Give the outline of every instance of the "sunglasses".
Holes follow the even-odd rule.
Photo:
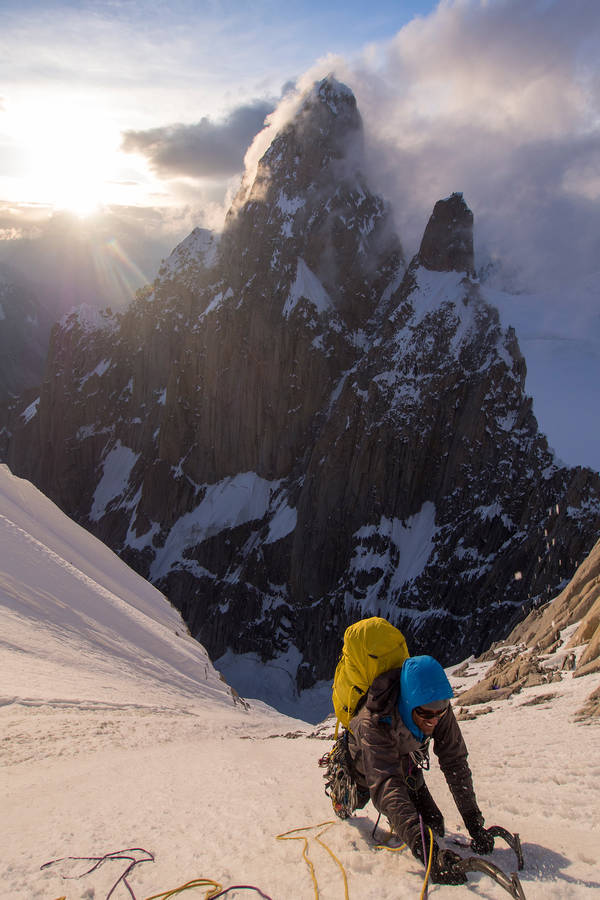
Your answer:
[[[415,707],[413,711],[419,718],[430,721],[436,719],[440,719],[448,712],[449,706],[447,706],[441,710],[434,710],[423,707]]]

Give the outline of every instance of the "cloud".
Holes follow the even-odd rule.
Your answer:
[[[470,0],[442,0],[431,14],[415,18],[385,44],[372,44],[355,60],[331,55],[318,61],[299,81],[298,90],[287,95],[268,119],[267,128],[258,134],[246,157],[246,180],[250,179],[259,159],[274,135],[297,110],[299,91],[330,72],[353,89],[364,121],[370,185],[392,203],[397,227],[407,253],[416,251],[435,201],[461,190],[474,213],[477,265],[500,257],[508,270],[518,271],[521,286],[540,288],[573,278],[582,273],[600,270],[600,53],[600,6],[596,0]]]
[[[222,121],[216,122],[205,116],[196,124],[176,124],[139,131],[125,131],[123,137],[122,149],[127,152],[139,153],[147,157],[153,170],[162,178],[186,177],[210,179],[222,179],[242,171],[245,151],[257,133],[262,129],[266,116],[273,111],[275,103],[265,100],[258,100],[233,109]]]
[[[458,189],[474,211],[479,262],[498,255],[521,272],[523,281],[538,286],[573,277],[577,272],[600,270],[600,79],[597,63],[600,53],[600,7],[595,0],[575,0],[567,5],[556,0],[443,0],[431,15],[412,20],[384,47],[370,48],[357,63],[341,63],[342,74],[354,91],[364,120],[371,172],[376,187],[392,202],[401,237],[408,249],[416,249],[434,202]]]

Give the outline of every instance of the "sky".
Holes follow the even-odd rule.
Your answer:
[[[132,207],[144,232],[148,210],[159,211],[158,230],[178,240],[197,223],[218,229],[243,172],[244,153],[267,116],[293,87],[332,72],[354,90],[364,119],[371,181],[393,206],[400,235],[409,253],[415,250],[435,200],[461,189],[475,214],[479,263],[502,260],[504,279],[528,290],[600,271],[600,6],[596,0],[501,0],[376,0],[367,7],[357,0],[309,1],[284,6],[271,0],[244,4],[228,0],[70,2],[4,0],[0,52],[0,238],[20,237],[50,209],[66,208],[82,215],[99,208]]]
[[[91,535],[70,520],[35,488],[0,465],[0,794],[2,798],[0,876],[3,900],[46,900],[57,897],[106,898],[115,883],[114,900],[141,900],[202,877],[224,885],[255,885],[268,900],[359,897],[365,900],[394,900],[421,896],[425,869],[407,852],[375,852],[388,830],[383,822],[373,840],[377,812],[371,803],[348,821],[335,820],[317,760],[332,747],[333,718],[312,726],[298,714],[291,718],[252,698],[261,678],[258,670],[248,682],[244,702],[234,698],[201,645],[189,637],[179,615],[162,595]],[[598,719],[577,720],[576,713],[600,683],[600,672],[576,678],[568,670],[555,682],[526,688],[507,699],[469,708],[480,714],[461,722],[478,801],[488,825],[496,824],[520,834],[525,864],[519,875],[527,900],[593,900],[600,887],[597,859],[600,800]],[[466,832],[434,757],[426,781],[446,820],[445,846],[467,857]],[[431,897],[460,900],[508,898],[506,891],[481,873],[469,873],[467,886],[433,887]],[[465,671],[447,670],[456,695],[483,678],[490,663],[469,661]],[[100,857],[110,853],[144,861],[119,883],[129,861],[110,859],[85,876],[94,863],[65,857]],[[498,839],[491,860],[508,874],[516,870],[516,856]],[[562,631],[558,645],[542,664],[560,670],[574,625]],[[302,855],[304,840],[276,840],[296,828],[290,838],[305,837],[318,888]],[[230,890],[231,900],[259,897],[257,891]],[[207,886],[189,892],[190,897],[206,896]]]
[[[321,57],[333,52],[350,59],[372,41],[386,41],[416,14],[430,11],[432,2],[375,2],[367,18],[358,0],[321,3],[311,0],[285,7],[271,0],[252,3],[178,0],[172,3],[126,0],[122,2],[26,2],[3,2],[0,141],[1,198],[13,202],[51,203],[85,213],[99,203],[174,205],[203,200],[222,202],[223,179],[241,174],[245,150],[281,96],[284,86],[297,79]]]
[[[598,465],[600,438],[589,433],[595,394],[586,372],[600,370],[600,5],[596,0],[375,0],[367,6],[358,0],[306,1],[285,5],[269,0],[248,4],[232,0],[88,0],[3,0],[0,36],[0,261],[14,264],[40,287],[55,286],[59,313],[80,300],[118,308],[155,276],[161,260],[197,225],[218,230],[258,146],[266,146],[260,130],[272,135],[296,92],[331,72],[354,91],[364,123],[368,181],[390,203],[407,259],[416,251],[435,201],[461,190],[474,214],[476,267],[488,274],[488,288],[536,297],[529,320],[512,300],[503,304],[531,363],[528,391],[544,390],[550,370],[566,397],[569,425],[561,424],[564,407],[540,411],[540,423],[565,462]],[[582,355],[591,365],[573,379],[572,354]],[[561,437],[578,434],[575,451]]]

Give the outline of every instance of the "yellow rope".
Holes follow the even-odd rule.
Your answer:
[[[433,856],[433,836],[431,828],[428,827],[429,836],[430,838],[429,855],[425,878],[423,884],[420,896],[420,900],[422,900],[426,897],[427,887],[431,869]],[[390,847],[384,844],[375,845],[374,850],[385,850],[391,852],[401,852],[409,846],[405,843],[397,847]],[[390,840],[395,834],[391,831],[386,840]]]
[[[211,897],[223,890],[223,886],[219,883],[211,879],[199,878],[190,881],[174,889],[153,895],[145,900],[167,900],[187,890],[198,887],[209,887],[209,889],[205,894],[205,900],[210,900]]]
[[[390,847],[386,845],[375,845],[374,850],[385,850],[389,852],[401,852],[408,847],[406,843],[405,843],[397,847]]]
[[[309,868],[313,884],[315,900],[319,900],[319,890],[316,876],[314,866],[308,855],[308,849],[309,843],[308,838],[304,835],[299,835],[298,832],[322,828],[323,830],[314,838],[329,854],[341,869],[344,882],[345,900],[349,900],[348,885],[346,873],[342,864],[327,844],[320,840],[321,835],[331,826],[337,823],[333,820],[324,822],[310,826],[305,826],[288,831],[277,836],[276,840],[302,840],[304,844],[302,855]]]
[[[386,850],[390,852],[400,852],[407,848],[407,843],[404,843],[398,846],[394,847],[387,846],[389,842],[396,836],[394,832],[390,830],[383,838],[381,843],[377,845],[373,845],[373,849],[378,850]],[[374,829],[373,836],[375,833]]]
[[[344,890],[345,900],[349,900],[348,882],[345,870],[343,865],[330,848],[330,847],[320,840],[321,835],[334,823],[330,823],[317,835],[315,836],[315,840],[325,849],[338,865],[342,873],[344,884]]]
[[[308,855],[309,839],[304,835],[300,835],[299,832],[320,828],[324,829],[315,836],[315,840],[329,853],[341,870],[344,883],[344,892],[345,900],[349,900],[349,893],[347,876],[343,865],[328,845],[319,838],[336,822],[332,820],[310,826],[305,826],[288,831],[277,836],[276,840],[300,840],[304,842],[302,855],[309,869],[313,883],[315,900],[319,900],[319,889],[314,866]],[[433,859],[433,834],[431,828],[428,828],[430,841],[428,862],[425,876],[419,900],[423,900],[426,896],[428,883]],[[390,847],[383,845],[374,846],[376,850],[386,850],[390,852],[402,852],[408,845],[404,843],[398,847]],[[164,900],[173,895],[170,894],[147,898],[147,900]],[[211,900],[208,893],[205,900]]]
[[[420,900],[424,900],[426,896],[427,890],[427,886],[431,869],[432,864],[433,852],[433,843],[434,845],[432,829],[428,826],[429,835],[430,839],[429,856],[428,864],[424,881],[420,897]]]

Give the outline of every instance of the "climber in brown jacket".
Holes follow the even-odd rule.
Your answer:
[[[439,837],[444,836],[444,820],[424,781],[423,770],[429,768],[429,747],[431,743],[457,807],[472,838],[471,847],[477,853],[492,853],[494,841],[484,828],[484,819],[477,804],[464,740],[450,704],[453,692],[442,666],[430,656],[409,657],[400,669],[394,669],[377,677],[369,689],[365,703],[350,723],[349,749],[352,758],[359,795],[365,806],[369,795],[377,810],[387,817],[394,832],[407,843],[414,855],[423,862],[428,861],[430,849],[429,828]],[[434,840],[430,878],[434,883],[457,884],[466,882],[466,874],[455,867],[459,856],[451,851],[440,849]]]

